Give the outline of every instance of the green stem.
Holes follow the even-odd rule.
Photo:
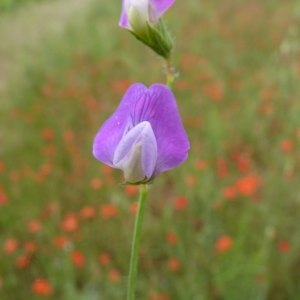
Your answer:
[[[138,254],[141,236],[141,231],[144,213],[146,200],[147,196],[147,186],[145,185],[141,185],[140,188],[140,193],[137,213],[135,219],[135,223],[133,236],[132,243],[130,263],[128,282],[127,299],[128,300],[134,300],[135,298],[135,292],[137,272],[138,260]]]
[[[174,67],[173,68],[171,57],[165,59],[166,79],[166,84],[171,90],[172,88],[174,83],[177,76],[176,75]]]

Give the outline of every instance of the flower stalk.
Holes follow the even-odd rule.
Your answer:
[[[143,219],[145,209],[145,205],[147,197],[147,185],[140,185],[140,193],[138,205],[138,208],[135,219],[134,231],[133,235],[131,253],[129,270],[128,283],[127,296],[127,300],[134,300],[135,298],[136,280],[137,276],[138,262],[138,254],[140,246],[141,234]]]
[[[173,66],[171,56],[166,59],[165,60],[165,66],[166,80],[166,84],[171,90],[173,87],[173,85],[178,75],[176,72],[174,67]]]

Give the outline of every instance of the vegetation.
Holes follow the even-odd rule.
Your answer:
[[[298,1],[202,1],[190,0],[176,2],[166,16],[169,27],[176,38],[174,61],[180,75],[175,84],[174,91],[192,147],[188,161],[177,169],[161,175],[150,188],[143,229],[137,295],[137,299],[199,300],[203,299],[250,300],[256,299],[269,300],[298,299],[300,292],[300,234],[299,229],[300,207],[300,102],[300,63],[300,18]],[[165,79],[161,61],[117,25],[121,3],[99,0],[66,24],[63,35],[45,36],[31,59],[26,58],[18,68],[24,70],[2,95],[3,104],[0,109],[0,299],[43,299],[68,300],[125,299],[137,187],[121,186],[122,174],[101,164],[92,157],[91,148],[94,136],[103,121],[114,111],[127,87],[137,80],[149,85]]]

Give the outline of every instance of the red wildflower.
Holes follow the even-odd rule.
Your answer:
[[[183,210],[187,207],[188,203],[188,201],[186,197],[182,196],[179,196],[175,198],[174,208],[177,210]]]
[[[249,171],[251,166],[251,161],[249,156],[242,153],[237,152],[232,154],[232,157],[236,165],[238,170],[243,173],[245,173]]]
[[[44,139],[50,141],[51,139],[52,141],[54,137],[54,133],[53,129],[49,128],[45,128],[44,130],[43,128],[42,135]]]
[[[223,196],[226,200],[231,201],[235,199],[237,195],[237,190],[235,186],[233,185],[229,185],[231,186],[228,186],[224,188],[223,187],[222,194]]]
[[[224,90],[221,82],[213,82],[205,85],[203,90],[204,94],[210,98],[211,99],[218,102],[219,101],[223,100],[224,96]]]
[[[68,238],[64,236],[57,236],[56,238],[55,236],[54,243],[55,247],[60,248],[64,248],[69,242]]]
[[[226,236],[228,235],[223,235],[218,238],[215,243],[215,250],[220,253],[222,253],[228,251],[232,246],[233,242],[231,238],[232,237]]]
[[[131,202],[130,209],[131,214],[135,215],[137,211],[138,207],[138,203],[137,202],[133,202],[132,204]]]
[[[108,276],[109,280],[114,283],[118,283],[120,281],[121,277],[120,271],[116,269],[113,269],[109,271]]]
[[[88,205],[84,206],[80,211],[79,214],[82,219],[92,219],[96,217],[96,211],[94,207],[90,205]]]
[[[133,196],[135,196],[138,192],[138,187],[134,185],[126,185],[125,188],[125,194],[130,197]]]
[[[111,218],[117,215],[118,213],[118,208],[113,204],[103,204],[101,207],[100,212],[101,216],[106,219]]]
[[[0,162],[0,173],[2,173],[4,171],[5,167],[4,163],[1,159]]]
[[[28,231],[32,233],[36,233],[40,231],[42,227],[42,225],[40,221],[38,220],[32,219],[34,220],[30,220],[27,224],[27,227]]]
[[[1,187],[0,185],[0,205],[4,205],[8,203],[8,197],[6,193],[5,193]]]
[[[289,241],[285,240],[282,240],[278,242],[277,246],[278,250],[282,253],[286,253],[290,251],[291,249],[291,245]]]
[[[293,150],[294,146],[294,142],[292,140],[284,139],[286,140],[282,140],[280,144],[280,149],[281,147],[282,152],[287,153],[289,153]]]
[[[173,257],[174,258],[170,258],[167,263],[167,265],[170,271],[171,271],[175,272],[179,270],[181,266],[181,264],[179,260],[177,258]]]
[[[200,170],[204,170],[207,169],[208,165],[208,163],[204,160],[199,159],[199,160],[196,161],[196,169]]]
[[[27,255],[23,255],[19,256],[16,260],[16,267],[20,269],[23,269],[29,266],[30,262],[30,257]]]
[[[171,231],[169,232],[167,232],[165,236],[165,239],[168,244],[172,245],[176,245],[178,242],[178,237],[176,233]]]
[[[18,241],[14,238],[10,238],[6,240],[4,246],[4,250],[7,254],[14,253],[17,249],[19,245]]]
[[[253,196],[257,191],[261,183],[260,179],[258,176],[254,175],[247,175],[242,178],[236,181],[235,185],[239,193],[244,196]]]
[[[93,190],[97,190],[101,188],[102,187],[102,183],[100,179],[98,178],[94,178],[90,181],[90,185]]]
[[[169,295],[165,293],[151,293],[150,296],[149,300],[169,300],[171,299]]]
[[[52,295],[53,294],[53,290],[52,286],[48,280],[41,278],[37,278],[32,284],[32,292],[37,295],[48,297]]]
[[[65,142],[70,142],[74,140],[75,135],[73,131],[71,130],[66,130],[63,134],[63,138]]]
[[[192,174],[188,174],[188,176],[187,174],[185,180],[188,187],[192,187],[196,185],[197,183],[197,178],[196,176]]]
[[[73,232],[77,230],[79,226],[77,218],[74,214],[69,214],[67,215],[66,215],[61,224],[61,227],[64,231],[69,232]]]
[[[227,177],[229,172],[227,162],[224,158],[219,158],[217,161],[217,173],[220,178],[222,178]]]
[[[73,251],[71,255],[71,259],[74,265],[78,268],[82,268],[85,264],[85,257],[81,251],[77,250],[76,250],[74,251]]]
[[[111,262],[111,258],[110,254],[104,252],[100,254],[98,258],[98,260],[101,266],[106,266]]]
[[[28,241],[24,243],[24,248],[27,253],[34,253],[37,249],[37,245],[35,241]]]

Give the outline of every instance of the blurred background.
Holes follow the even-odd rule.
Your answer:
[[[187,0],[176,2],[164,17],[175,40],[174,64],[180,75],[174,88],[182,119],[191,141],[189,160],[178,168],[161,175],[151,187],[143,228],[137,291],[137,299],[162,300],[266,299],[271,300],[300,299],[300,84],[300,1]],[[133,186],[121,186],[122,174],[96,161],[91,154],[93,139],[102,122],[113,112],[130,84],[139,80],[147,85],[165,81],[162,61],[118,25],[122,1],[86,0],[0,0],[0,300],[38,299],[73,300],[116,300],[125,298],[131,241],[138,189]]]

